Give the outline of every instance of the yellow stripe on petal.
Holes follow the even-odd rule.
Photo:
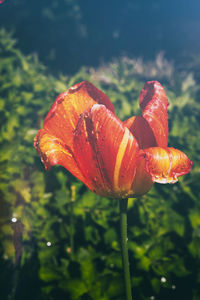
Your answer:
[[[138,145],[136,140],[131,133],[116,116],[103,105],[95,104],[90,111],[81,115],[74,136],[74,142],[75,156],[80,169],[90,185],[93,191],[100,195],[119,199],[127,197],[133,194],[131,187],[132,186],[136,170],[136,163],[138,151]]]
[[[143,153],[146,160],[146,171],[151,175],[152,181],[165,184],[168,183],[174,183],[178,181],[178,177],[186,174],[191,170],[192,162],[187,158],[186,154],[179,150],[172,148],[168,148],[155,147],[149,148],[144,150]]]
[[[127,127],[126,129],[125,127],[125,131],[121,142],[119,146],[118,152],[116,158],[115,166],[114,171],[114,187],[117,189],[119,186],[119,174],[122,162],[127,146],[128,142],[130,142],[131,139],[131,143],[132,145],[133,139],[131,135],[130,136],[130,132]],[[131,145],[129,146],[131,147]]]

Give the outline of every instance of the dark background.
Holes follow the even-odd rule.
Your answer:
[[[0,6],[0,26],[14,30],[20,48],[23,52],[28,53],[36,52],[41,60],[55,71],[62,71],[68,74],[76,72],[82,65],[95,66],[102,62],[106,62],[114,57],[125,55],[130,57],[141,56],[145,59],[153,59],[158,52],[164,51],[166,57],[180,64],[188,61],[193,54],[198,54],[200,50],[200,2],[196,0],[189,1],[185,0],[164,1],[152,0],[148,1],[142,0],[129,1],[109,0],[104,0],[100,1],[88,0],[33,1],[27,0],[7,0]]]

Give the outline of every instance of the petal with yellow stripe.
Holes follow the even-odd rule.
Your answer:
[[[74,143],[75,155],[82,173],[87,178],[87,182],[94,187],[92,190],[101,195],[116,198],[120,198],[127,197],[131,192],[132,183],[134,179],[136,170],[135,168],[138,150],[139,148],[136,140],[131,133],[115,115],[104,106],[95,104],[90,111],[82,115],[78,123],[75,133]]]
[[[147,172],[151,175],[152,181],[159,183],[173,183],[177,182],[179,176],[187,174],[190,170],[193,163],[189,160],[186,154],[179,150],[173,148],[169,148],[153,147],[154,148],[144,149],[141,155],[145,158],[146,162],[145,167]]]

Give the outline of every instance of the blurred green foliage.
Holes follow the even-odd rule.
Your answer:
[[[119,217],[117,201],[99,197],[91,192],[63,168],[57,166],[46,172],[33,146],[33,139],[56,96],[75,83],[87,79],[104,91],[114,104],[118,116],[123,119],[139,113],[138,99],[139,93],[145,81],[153,79],[159,80],[166,89],[170,104],[169,109],[170,145],[184,151],[195,162],[191,174],[182,177],[176,185],[155,185],[147,195],[137,199],[129,199],[128,226],[130,263],[135,299],[178,299],[200,299],[200,204],[199,199],[200,189],[199,185],[200,173],[199,161],[200,145],[200,104],[198,98],[200,87],[195,81],[192,73],[176,73],[172,65],[160,54],[155,61],[144,64],[142,60],[123,58],[96,69],[83,68],[71,78],[61,75],[59,79],[47,74],[47,70],[38,60],[36,56],[24,56],[15,46],[15,41],[7,31],[1,29],[0,34],[0,209],[0,278],[2,299],[33,299],[44,300],[48,299],[113,300],[124,299],[123,279],[119,241]]]

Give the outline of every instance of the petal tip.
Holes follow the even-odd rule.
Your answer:
[[[74,85],[68,89],[68,93],[71,94],[75,93],[80,89],[85,86],[87,87],[89,84],[89,82],[85,80],[86,81],[83,81]]]
[[[150,174],[152,181],[163,184],[170,183],[175,183],[178,181],[178,177],[185,175],[189,173],[193,164],[189,159],[186,154],[177,149],[171,148],[166,148],[154,147],[143,151],[142,154],[145,159],[145,167],[146,171]]]

